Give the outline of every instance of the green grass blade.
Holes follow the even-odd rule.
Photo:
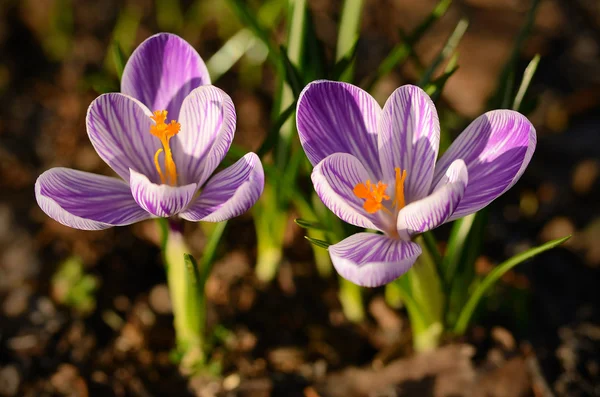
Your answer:
[[[346,57],[349,57],[352,52],[358,38],[360,27],[360,21],[363,5],[363,0],[345,0],[343,5],[336,47],[336,62]],[[350,63],[343,73],[339,76],[339,80],[349,82],[353,81],[353,63]]]
[[[511,105],[513,97],[514,76],[515,72],[514,70],[517,64],[521,49],[533,26],[535,19],[535,15],[540,2],[540,0],[533,0],[531,7],[528,13],[526,21],[516,38],[515,45],[511,54],[499,77],[500,84],[495,95],[491,99],[489,104],[491,109],[502,108],[507,108]]]
[[[442,264],[443,274],[443,279],[446,286],[451,285],[452,280],[457,271],[458,266],[464,249],[467,238],[475,219],[476,214],[472,214],[463,218],[456,220],[453,225],[451,230],[447,248]]]
[[[309,221],[304,219],[298,218],[297,218],[293,220],[298,226],[305,229],[309,229],[325,231],[329,231],[325,226],[317,222]]]
[[[505,273],[517,265],[537,255],[555,247],[567,241],[571,237],[570,235],[559,239],[548,242],[542,245],[528,250],[520,254],[516,255],[494,268],[481,282],[473,292],[460,314],[453,332],[459,335],[465,332],[473,314],[477,306],[481,299],[491,286],[493,286]]]
[[[467,18],[462,18],[458,23],[442,48],[434,60],[426,70],[420,80],[418,84],[420,87],[424,87],[430,83],[434,73],[441,63],[453,54],[465,33],[469,25]]]
[[[523,78],[520,86],[515,97],[512,107],[513,110],[518,111],[520,108],[524,97],[535,74],[540,61],[540,56],[538,53],[530,62],[526,68],[524,72]]]
[[[255,35],[248,29],[245,28],[239,31],[229,39],[225,43],[207,62],[206,64],[213,83],[229,70],[241,59],[244,54],[254,47],[258,43]]]
[[[304,236],[304,238],[314,245],[321,248],[328,249],[328,248],[331,244],[325,241],[309,237],[310,236]]]
[[[255,12],[251,11],[245,1],[241,0],[228,0],[231,8],[242,23],[250,29],[256,37],[264,43],[268,50],[268,58],[274,66],[279,74],[284,74],[284,64],[279,51],[272,41],[268,32],[261,24],[255,16]]]
[[[204,285],[210,274],[217,254],[217,249],[225,231],[228,221],[224,221],[216,224],[206,244],[202,258],[199,282],[201,288],[204,289]]]
[[[114,63],[118,78],[121,80],[123,72],[125,66],[127,61],[127,57],[124,53],[119,44],[116,40],[112,43],[111,47],[113,58]]]
[[[286,80],[288,84],[292,91],[294,98],[298,98],[302,90],[304,85],[303,83],[304,79],[301,73],[288,57],[288,52],[285,46],[280,46],[280,50],[282,59],[285,67],[285,74]]]
[[[366,78],[361,84],[368,92],[378,80],[392,71],[396,67],[410,56],[414,54],[414,44],[420,40],[424,33],[428,31],[432,25],[440,19],[445,14],[453,0],[440,0],[426,19],[424,19],[411,34],[403,37],[403,41],[392,49],[387,57],[382,61],[374,74]]]
[[[296,110],[296,103],[295,101],[291,104],[280,114],[275,122],[269,130],[265,139],[257,151],[257,155],[261,158],[274,148],[277,144],[279,137],[279,132],[282,127],[288,120]]]

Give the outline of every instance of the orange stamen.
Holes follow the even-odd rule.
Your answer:
[[[162,183],[168,183],[173,186],[177,184],[177,172],[176,167],[169,144],[170,138],[178,134],[181,128],[180,124],[173,120],[168,124],[165,123],[168,111],[164,110],[154,111],[150,118],[156,123],[150,127],[150,133],[160,139],[163,148],[158,150],[155,154],[154,161]],[[164,155],[165,173],[162,172],[159,162],[159,154],[164,151]]]
[[[400,168],[395,168],[395,200],[394,204],[398,210],[402,209],[405,205],[404,184],[407,174],[406,169],[401,172]]]
[[[385,194],[386,187],[388,186],[380,181],[376,184],[372,184],[369,179],[364,183],[360,183],[355,186],[353,190],[354,193],[357,197],[365,200],[363,207],[368,213],[374,213],[382,209],[386,210],[382,203],[383,200],[389,200],[390,197]]]

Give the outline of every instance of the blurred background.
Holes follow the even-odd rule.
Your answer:
[[[235,144],[256,151],[268,131],[276,84],[265,46],[247,31],[225,1],[201,0],[25,0],[0,2],[0,396],[200,396],[217,395],[348,396],[359,395],[396,396],[600,396],[600,327],[598,310],[600,277],[600,6],[599,0],[541,0],[530,34],[517,58],[521,72],[536,53],[542,57],[524,110],[538,131],[538,147],[529,169],[514,189],[491,205],[483,255],[476,261],[477,271],[485,274],[495,263],[531,246],[573,233],[566,245],[540,256],[506,275],[486,304],[487,310],[464,340],[455,341],[426,356],[411,356],[407,315],[386,306],[380,288],[365,292],[366,320],[354,325],[343,316],[337,297],[337,280],[319,278],[303,231],[290,222],[285,239],[285,259],[273,284],[259,284],[254,275],[256,237],[250,213],[233,221],[207,287],[211,324],[219,329],[220,376],[183,378],[168,356],[173,343],[172,318],[155,225],[151,222],[97,232],[82,232],[64,227],[47,217],[36,205],[33,188],[37,176],[49,167],[62,166],[111,175],[92,147],[85,131],[85,110],[98,93],[120,90],[110,44],[117,40],[126,56],[144,39],[162,30],[177,33],[193,45],[208,64],[214,83],[232,96],[239,116]],[[448,11],[413,48],[415,55],[376,83],[371,92],[381,104],[396,87],[416,81],[418,69],[432,61],[461,16],[471,22],[458,48],[458,70],[448,81],[438,103],[442,128],[454,133],[487,108],[532,4],[525,0],[455,0]],[[369,75],[401,39],[399,30],[410,32],[433,10],[435,0],[364,0],[356,66],[357,82]],[[308,4],[327,57],[334,58],[341,0],[308,0]],[[248,2],[279,43],[285,42],[286,0]],[[192,250],[201,254],[207,235],[202,225],[186,224],[186,234]]]

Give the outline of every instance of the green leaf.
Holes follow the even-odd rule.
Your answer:
[[[261,24],[255,16],[255,12],[250,10],[247,4],[244,0],[228,0],[229,3],[232,9],[239,19],[245,25],[253,32],[256,37],[264,43],[268,50],[268,58],[280,74],[284,74],[284,64],[280,53],[272,41],[268,32]]]
[[[489,108],[493,109],[500,108],[507,108],[511,105],[513,97],[513,91],[515,70],[521,49],[533,26],[535,19],[535,15],[540,2],[540,0],[533,0],[530,10],[528,13],[526,21],[518,35],[510,57],[503,69],[499,78],[500,84],[494,96],[490,99]]]
[[[451,285],[452,280],[457,271],[458,264],[464,250],[467,237],[475,219],[476,214],[471,214],[454,222],[451,230],[445,255],[442,262],[443,278],[445,285],[447,286]]]
[[[448,329],[455,325],[460,311],[464,306],[470,295],[474,287],[474,281],[476,277],[475,266],[475,262],[481,253],[487,222],[487,209],[483,209],[475,214],[473,221],[461,251],[455,273],[449,281],[447,288],[447,295],[445,315]]]
[[[300,72],[297,68],[288,57],[287,48],[284,46],[280,46],[280,51],[281,55],[285,68],[285,72],[286,80],[293,92],[294,98],[298,98],[303,88],[303,78]]]
[[[360,21],[363,5],[363,0],[345,0],[343,4],[340,20],[336,49],[336,54],[335,59],[338,61],[345,57],[350,57],[358,39],[360,28]],[[349,82],[353,81],[353,62],[350,63],[339,76],[338,80]]]
[[[296,109],[296,101],[295,101],[287,107],[279,116],[275,122],[269,130],[265,139],[257,151],[257,155],[262,158],[270,151],[275,147],[278,141],[279,137],[279,132],[282,127],[295,111]]]
[[[358,43],[357,39],[347,54],[335,63],[330,74],[331,80],[339,80],[343,74],[347,73],[347,71],[351,66],[355,60],[357,53]]]
[[[127,58],[118,42],[119,41],[114,40],[111,46],[111,49],[113,54],[113,58],[117,74],[119,81],[122,77],[123,71],[127,61]]]
[[[302,228],[307,229],[311,229],[324,231],[328,231],[328,229],[323,225],[319,223],[302,219],[301,218],[297,218],[293,220],[296,224]]]
[[[512,110],[519,111],[524,97],[535,74],[540,61],[540,56],[538,53],[530,62],[526,68],[524,72],[523,78],[520,86],[515,97],[512,107]]]
[[[304,238],[314,245],[321,248],[328,249],[328,248],[331,244],[322,240],[317,239],[309,237],[310,236],[304,236]]]
[[[462,18],[458,23],[442,48],[434,60],[426,70],[420,80],[418,84],[420,87],[424,87],[429,84],[432,78],[433,74],[442,62],[451,56],[455,51],[455,50],[467,29],[469,24],[468,20],[466,18]]]
[[[228,221],[223,221],[218,223],[217,223],[212,231],[204,248],[204,252],[202,258],[199,282],[203,292],[204,289],[204,285],[209,276],[212,269],[220,242],[224,234]]]
[[[439,266],[442,262],[442,257],[439,251],[436,238],[431,231],[429,231],[422,234],[423,238],[424,244],[432,257],[435,263]]]
[[[410,35],[403,35],[403,42],[397,45],[391,50],[389,54],[380,64],[375,73],[365,79],[361,84],[368,92],[381,77],[386,75],[410,56],[414,54],[414,46],[429,29],[436,22],[445,14],[453,0],[440,0],[426,19],[424,19]]]
[[[548,242],[540,246],[530,249],[511,258],[497,266],[485,277],[473,292],[460,314],[457,322],[454,328],[454,333],[459,335],[465,332],[475,310],[481,299],[491,286],[493,286],[504,274],[517,265],[537,255],[553,248],[567,241],[571,237],[570,235],[559,239]]]

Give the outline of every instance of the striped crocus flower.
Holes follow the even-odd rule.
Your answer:
[[[345,222],[364,228],[378,230],[384,234],[359,233],[329,247],[330,256],[337,271],[345,278],[359,285],[373,287],[388,283],[406,272],[421,253],[421,247],[410,240],[413,236],[480,210],[514,185],[526,169],[536,147],[536,133],[531,123],[521,114],[508,110],[491,111],[473,121],[437,162],[440,134],[439,120],[433,103],[424,91],[414,86],[402,86],[393,93],[382,109],[368,93],[350,84],[327,81],[317,81],[308,85],[301,94],[297,108],[297,124],[302,145],[313,166],[312,179],[316,192],[327,207]]]
[[[189,221],[222,221],[239,215],[251,207],[261,194],[264,183],[264,174],[259,158],[253,153],[248,154],[231,166],[211,176],[225,156],[233,139],[236,125],[236,114],[231,98],[220,89],[211,85],[207,69],[199,54],[185,41],[173,34],[159,34],[149,38],[134,51],[124,70],[121,86],[122,93],[111,93],[102,95],[93,101],[88,110],[86,122],[88,135],[99,156],[117,173],[120,178],[109,177],[65,168],[53,168],[43,173],[35,183],[36,201],[46,214],[60,223],[77,229],[94,230],[130,224],[150,218],[178,216]]]

